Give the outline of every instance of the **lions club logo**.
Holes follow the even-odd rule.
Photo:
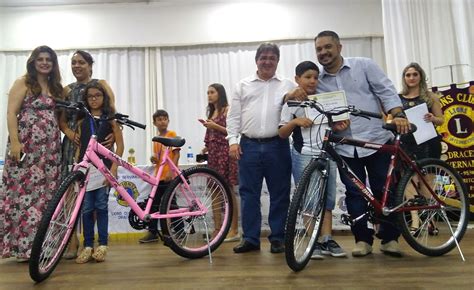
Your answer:
[[[442,127],[439,131],[444,132],[449,132],[449,134],[444,136],[443,140],[448,143],[454,146],[461,148],[467,148],[474,144],[474,137],[472,125],[472,121],[473,111],[471,107],[463,105],[453,105],[446,109],[444,113],[445,115],[445,122]]]
[[[121,181],[120,184],[134,200],[138,200],[137,199],[139,195],[139,192],[136,186],[133,182],[127,181]],[[114,195],[116,198],[118,204],[125,207],[128,207],[128,203],[123,199],[117,191],[116,192],[115,190]]]

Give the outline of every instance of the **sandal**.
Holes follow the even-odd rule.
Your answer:
[[[418,237],[420,233],[420,229],[415,227],[410,227],[410,234],[415,237]]]
[[[64,254],[63,253],[63,258],[67,260],[71,260],[77,258],[78,254],[78,250],[79,246],[78,243],[75,248],[73,247],[71,247],[71,242],[69,242],[69,244]]]
[[[93,254],[92,255],[92,259],[93,257],[96,261],[97,262],[101,262],[105,261],[105,255],[106,257],[108,247],[104,245],[100,245],[102,246],[97,247]]]
[[[439,234],[439,229],[434,225],[433,221],[430,221],[428,227],[428,234],[431,236],[435,236]]]
[[[77,257],[75,261],[79,264],[83,264],[89,262],[92,258],[92,253],[93,249],[91,247],[87,247],[83,249],[78,257]]]
[[[228,235],[224,240],[224,242],[233,242],[240,241],[240,236],[238,233],[232,236],[230,236]]]

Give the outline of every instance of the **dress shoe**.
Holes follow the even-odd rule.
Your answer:
[[[240,244],[233,248],[234,253],[243,253],[253,251],[259,251],[260,249],[260,245],[255,245],[245,240],[242,240],[242,241]]]
[[[280,241],[272,241],[271,244],[270,252],[273,253],[281,253],[285,251],[285,249],[284,244]]]

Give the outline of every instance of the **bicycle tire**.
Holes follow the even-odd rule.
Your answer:
[[[313,159],[305,169],[294,194],[291,201],[287,218],[285,232],[285,251],[286,261],[288,265],[293,271],[298,272],[305,268],[311,257],[315,244],[319,237],[324,216],[326,197],[325,190],[327,182],[327,170],[326,161],[318,159]]]
[[[209,244],[211,252],[218,248],[225,238],[230,228],[232,216],[232,199],[231,192],[228,185],[218,173],[211,169],[203,167],[193,167],[186,170],[182,171],[182,175],[194,193],[203,205],[210,210],[204,215],[196,216],[187,216],[171,218],[164,218],[160,220],[161,227],[165,242],[175,253],[183,257],[191,259],[199,258],[208,254],[208,248],[207,237],[209,234]],[[189,205],[189,196],[182,193],[187,190],[183,183],[182,179],[178,176],[170,185],[163,196],[160,206],[160,214],[167,214],[170,210],[181,209],[188,211],[193,211],[193,207],[197,208],[197,205]],[[208,233],[210,229],[215,229],[212,233]]]
[[[413,249],[422,254],[429,256],[440,256],[446,254],[457,246],[452,234],[460,242],[465,233],[469,219],[469,200],[466,187],[460,175],[450,166],[446,162],[436,159],[423,159],[418,162],[418,166],[423,173],[425,179],[433,189],[439,199],[445,202],[445,205],[438,209],[432,209],[422,208],[415,211],[406,211],[397,213],[397,221],[402,235],[407,242]],[[403,175],[401,180],[397,189],[396,204],[401,204],[407,201],[416,206],[420,207],[439,204],[427,190],[423,191],[423,186],[418,185],[416,171],[410,170]],[[419,219],[419,227],[413,228],[411,223],[415,219]]]
[[[76,209],[77,201],[81,184],[84,179],[84,173],[80,171],[73,171],[64,179],[56,193],[50,201],[44,214],[43,215],[33,242],[29,263],[29,270],[30,276],[35,282],[40,282],[48,278],[57,266],[62,256],[71,237],[76,224],[77,217],[80,213],[80,207],[78,213],[74,218],[71,213]],[[78,207],[82,206],[80,202]]]

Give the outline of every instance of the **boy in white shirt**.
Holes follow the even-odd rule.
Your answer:
[[[292,172],[295,184],[298,184],[305,168],[309,163],[314,155],[317,155],[322,145],[322,140],[328,124],[324,123],[320,125],[318,121],[314,124],[315,120],[320,119],[320,113],[313,109],[308,109],[300,107],[289,107],[286,103],[282,108],[279,132],[280,138],[288,138],[291,134],[293,141],[291,150],[292,162]],[[336,171],[337,167],[334,161],[329,160],[329,174],[326,188],[327,194],[326,206],[321,233],[321,237],[320,242],[317,242],[312,256],[313,259],[323,259],[323,254],[335,257],[345,257],[346,253],[333,239],[331,235],[332,227],[332,211],[335,207],[336,189]],[[310,61],[304,61],[297,65],[295,79],[296,83],[309,95],[315,94],[318,81],[319,70],[316,64]],[[334,129],[342,130],[348,126],[348,121],[343,121],[339,122],[335,122]]]

